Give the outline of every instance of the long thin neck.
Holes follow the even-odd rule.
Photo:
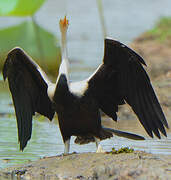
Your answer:
[[[67,42],[66,35],[67,35],[65,31],[60,33],[62,34],[61,44],[61,47],[62,45],[61,49],[62,53],[61,51],[62,55],[62,59],[67,59],[68,54],[67,53]]]
[[[69,65],[69,63],[67,53],[67,44],[66,33],[67,32],[63,31],[60,33],[62,34],[61,45],[61,49],[62,59],[61,64],[59,68],[59,74],[57,80],[58,81],[60,75],[63,74],[66,76],[68,82],[69,71],[68,73]]]

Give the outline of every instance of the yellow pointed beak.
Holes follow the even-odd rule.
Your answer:
[[[69,22],[67,18],[66,17],[65,15],[64,19],[60,19],[60,26],[61,24],[64,28],[65,27],[69,25]]]

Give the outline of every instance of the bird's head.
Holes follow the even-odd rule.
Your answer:
[[[60,19],[59,24],[61,33],[66,33],[66,32],[68,28],[69,22],[67,18],[66,17],[65,15],[64,19]]]

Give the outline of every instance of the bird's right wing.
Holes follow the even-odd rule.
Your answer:
[[[166,137],[166,132],[164,126],[168,128],[168,124],[154,91],[149,78],[145,70],[142,65],[146,65],[145,64],[144,60],[135,52],[131,49],[125,45],[115,40],[109,39],[105,39],[105,51],[103,63],[97,70],[88,80],[88,87],[87,92],[97,100],[100,109],[115,120],[117,119],[116,113],[118,110],[118,105],[122,105],[126,102],[130,105],[133,110],[149,135],[153,138],[153,132],[160,139],[160,130]]]
[[[53,110],[52,105],[47,93],[47,89],[50,82],[47,78],[45,74],[41,69],[22,49],[18,48],[14,48],[14,49],[10,51],[8,55],[4,64],[3,70],[3,74],[4,80],[8,78],[9,87],[12,95],[17,120],[18,130],[18,137],[20,145],[20,150],[23,150],[27,144],[27,141],[31,138],[32,128],[32,116],[37,112],[43,115],[52,120],[55,111]]]

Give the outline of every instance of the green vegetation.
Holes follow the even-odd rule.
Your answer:
[[[134,152],[134,149],[127,147],[123,147],[117,150],[114,148],[111,149],[113,150],[108,153],[110,154],[115,154],[126,153],[130,153]]]
[[[13,48],[17,46],[23,49],[47,72],[53,75],[57,75],[57,71],[61,58],[60,53],[60,49],[58,40],[55,36],[38,25],[35,20],[33,16],[36,12],[41,6],[45,0],[36,0],[32,1],[28,0],[0,0],[0,16],[30,16],[31,18],[25,21],[18,25],[16,25],[2,29],[0,29],[0,69],[1,71],[6,57],[9,51]]]
[[[23,0],[25,1],[21,0],[0,0],[0,16],[30,16],[34,14],[41,6],[44,2],[46,0]]]
[[[57,68],[60,62],[59,63],[60,55],[60,50],[59,45],[57,48],[56,44],[58,44],[58,40],[55,37],[55,36],[48,32],[44,29],[39,26],[32,21],[26,21],[18,25],[7,28],[0,30],[1,47],[0,48],[0,69],[2,69],[3,64],[8,51],[17,46],[21,47],[39,64],[49,72],[54,75],[57,71]],[[35,33],[35,28],[36,30],[37,33]]]
[[[154,28],[150,30],[145,33],[145,38],[143,39],[154,39],[163,43],[167,43],[167,45],[170,41],[171,43],[170,39],[171,41],[171,17],[164,17],[160,19],[157,23]]]

